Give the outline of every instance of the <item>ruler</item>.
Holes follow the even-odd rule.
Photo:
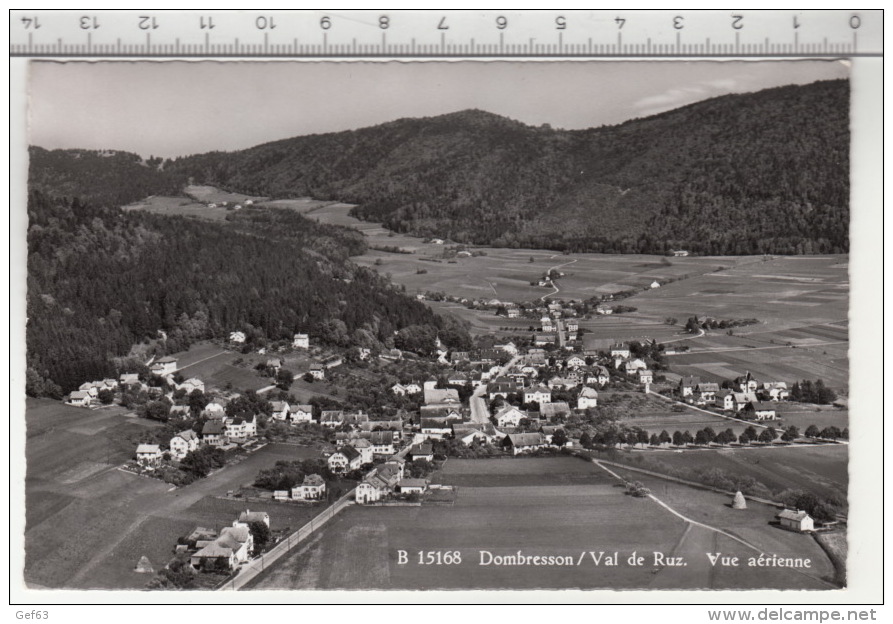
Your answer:
[[[296,58],[345,57],[442,57],[798,57],[883,56],[883,10],[761,10],[625,11],[621,10],[563,11],[536,10],[532,11],[300,11],[266,12],[238,11],[207,12],[146,10],[142,11],[10,11],[10,55],[16,57],[232,57]]]

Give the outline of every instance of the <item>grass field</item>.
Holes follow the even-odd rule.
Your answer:
[[[831,587],[820,578],[833,572],[826,558],[809,574],[763,569],[720,570],[710,567],[705,552],[721,552],[746,557],[760,552],[705,528],[693,526],[651,500],[628,497],[611,476],[592,464],[571,457],[492,460],[449,460],[437,478],[445,482],[475,483],[459,486],[457,501],[450,507],[351,508],[254,580],[250,587],[260,589],[476,589],[587,588],[744,588],[757,587],[823,589]],[[772,516],[772,508],[752,508],[747,514],[725,517],[716,500],[693,495],[686,509],[709,506],[711,520],[727,523],[759,543],[798,556],[824,556],[810,537],[792,534],[774,535],[767,523]],[[506,566],[482,565],[482,550],[500,556],[515,554],[520,550],[525,554],[570,557],[574,566]],[[461,563],[454,565],[418,565],[419,551],[460,552]],[[681,567],[655,565],[654,553],[684,557],[688,565]],[[588,552],[619,554],[618,566],[594,565]],[[626,564],[633,551],[645,557],[642,567]],[[407,561],[401,564],[400,551],[406,551]],[[518,479],[515,485],[505,483],[511,477]]]
[[[122,207],[126,211],[139,210],[164,215],[172,215],[192,217],[215,221],[223,221],[229,213],[225,207],[209,208],[206,204],[182,197],[152,196]]]
[[[158,425],[126,415],[122,410],[92,410],[71,408],[54,401],[29,399],[26,408],[27,438],[25,582],[46,587],[140,589],[151,579],[132,570],[141,556],[146,555],[157,569],[171,558],[177,537],[197,526],[215,527],[227,525],[247,506],[244,502],[216,498],[242,485],[250,484],[260,469],[270,467],[279,459],[300,459],[317,455],[316,450],[290,445],[270,444],[243,460],[190,485],[174,490],[161,481],[117,470],[118,466],[132,456],[135,446],[130,438],[147,426]],[[272,529],[300,526],[313,513],[312,508],[280,504],[251,503],[250,508],[270,511]]]

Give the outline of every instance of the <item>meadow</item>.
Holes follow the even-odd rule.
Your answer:
[[[822,551],[807,535],[783,534],[768,525],[774,509],[756,504],[744,516],[722,506],[721,500],[694,495],[688,507],[708,507],[710,520],[734,526],[736,531],[748,532],[751,548],[704,527],[691,525],[653,501],[627,496],[614,478],[592,464],[572,457],[519,459],[448,461],[439,479],[475,479],[475,485],[459,485],[457,501],[450,507],[353,507],[344,512],[306,542],[255,579],[250,587],[267,590],[306,589],[503,589],[636,588],[675,589],[753,587],[826,589],[832,586],[821,578],[834,573],[826,557],[808,574],[763,569],[718,570],[709,566],[704,552],[721,552],[745,557],[758,554],[762,545],[796,556],[823,557]],[[571,556],[573,566],[482,566],[481,550],[497,555],[515,554],[520,550],[527,555]],[[419,565],[418,552],[459,552],[462,562],[454,565]],[[686,567],[655,566],[654,552],[686,557]],[[594,565],[587,552],[619,553],[619,566]],[[527,481],[528,485],[507,485],[502,478],[516,476],[520,482],[543,475],[556,475],[554,481]],[[625,564],[632,552],[646,556],[642,567]],[[567,475],[580,474],[584,480],[568,485]],[[400,551],[406,551],[407,561],[400,560]]]
[[[279,459],[301,459],[318,455],[316,449],[272,443],[234,464],[188,486],[176,490],[162,481],[117,470],[121,463],[132,457],[135,447],[132,437],[143,428],[158,425],[115,410],[90,410],[67,407],[56,401],[28,399],[26,406],[27,438],[26,449],[26,553],[24,577],[28,584],[44,587],[142,589],[152,576],[134,572],[137,561],[145,554],[157,570],[172,557],[177,538],[198,526],[217,528],[230,524],[245,507],[270,512],[273,530],[299,526],[314,513],[313,508],[273,503],[250,503],[218,497],[252,482],[259,469],[270,467]]]

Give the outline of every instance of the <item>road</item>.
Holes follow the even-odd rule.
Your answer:
[[[716,412],[700,408],[690,404],[676,400],[656,392],[649,392],[650,395],[674,404],[682,406],[688,409],[729,420],[765,429],[772,425],[766,425],[753,421],[746,420],[724,415]]]
[[[482,384],[475,389],[473,395],[469,398],[469,403],[471,410],[471,421],[480,424],[488,423],[490,415],[486,400],[484,398],[486,391],[486,384]],[[500,368],[496,376],[497,377],[504,375],[522,356],[516,354],[507,364]]]
[[[577,258],[568,262],[561,264],[555,265],[551,267],[547,270],[547,274],[551,273],[551,271],[577,262]],[[555,290],[551,293],[544,295],[540,298],[541,301],[545,301],[547,297],[551,297],[560,292],[560,290],[553,282],[552,285]],[[554,254],[551,258],[557,257]]]

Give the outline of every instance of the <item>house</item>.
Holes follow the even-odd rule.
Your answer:
[[[440,405],[449,404],[458,405],[460,401],[457,389],[451,388],[444,389],[430,388],[424,388],[424,401],[426,405]]]
[[[309,335],[305,333],[296,333],[293,337],[292,347],[298,349],[309,349]]]
[[[203,393],[205,392],[205,385],[200,379],[194,378],[190,378],[175,387],[179,390],[185,390],[187,394],[191,394],[193,391],[197,390]]]
[[[241,344],[246,341],[246,333],[239,331],[234,331],[229,334],[229,341],[234,343]]]
[[[647,369],[647,364],[641,359],[637,358],[624,362],[624,369],[627,375],[635,375],[638,371],[642,370]]]
[[[409,383],[404,386],[406,393],[410,395],[417,394],[422,392],[422,387],[415,383]]]
[[[776,411],[773,404],[759,401],[749,401],[741,411],[743,416],[748,419],[759,421],[772,420],[776,420]]]
[[[317,380],[321,380],[325,379],[325,369],[320,364],[316,363],[311,365],[309,371],[312,377]]]
[[[628,345],[621,343],[617,343],[619,344],[612,345],[610,349],[610,354],[612,358],[620,357],[626,359],[630,357],[630,351]]]
[[[520,310],[517,308],[513,307],[509,307],[508,309],[507,307],[507,317],[510,318],[519,318],[520,316]]]
[[[252,512],[248,509],[240,514],[239,519],[233,526],[237,526],[242,525],[247,526],[254,522],[261,522],[269,528],[270,526],[270,520],[268,512]]]
[[[578,369],[586,366],[585,359],[579,356],[575,355],[568,358],[565,362],[565,367],[569,369]]]
[[[292,498],[289,490],[274,490],[273,495],[274,500],[279,501],[286,501]]]
[[[735,411],[735,401],[733,392],[729,390],[720,390],[715,393],[714,405],[726,411]]]
[[[742,392],[746,392],[751,393],[756,392],[759,386],[758,382],[753,377],[748,370],[745,375],[736,378],[733,383]]]
[[[555,376],[548,380],[548,387],[552,389],[572,389],[579,385],[578,381],[574,379],[566,377]]]
[[[511,394],[518,392],[518,387],[516,382],[506,377],[499,377],[487,385],[487,392],[489,400],[492,400],[497,397],[507,398]]]
[[[436,388],[438,381],[435,377],[430,377],[423,382],[423,390],[432,390]]]
[[[638,371],[638,383],[645,385],[653,383],[653,372],[647,369],[643,369]]]
[[[370,440],[362,438],[360,438],[353,441],[351,444],[360,454],[361,460],[361,465],[369,464],[373,463],[374,453],[374,448]]]
[[[320,418],[320,424],[325,427],[334,428],[342,425],[345,421],[345,416],[343,410],[322,410]]]
[[[450,354],[450,361],[454,364],[463,362],[470,361],[470,353],[465,351],[452,351]]]
[[[687,257],[690,253],[686,250],[671,250],[671,254],[675,257]]]
[[[271,409],[270,417],[275,420],[285,421],[289,417],[290,411],[288,403],[284,401],[274,401],[270,403]]]
[[[355,428],[364,423],[369,422],[369,415],[361,410],[357,412],[349,412],[345,413],[344,418],[344,424],[350,425]]]
[[[126,373],[119,376],[119,384],[122,386],[128,386],[141,384],[137,373]]]
[[[184,458],[189,452],[194,451],[198,448],[199,442],[197,434],[192,429],[188,429],[177,434],[171,438],[169,445],[171,454],[175,459],[180,460]]]
[[[70,405],[82,407],[87,407],[91,404],[92,398],[89,393],[90,392],[78,390],[79,391],[74,391],[70,394],[68,402]]]
[[[313,415],[312,406],[308,404],[301,404],[297,405],[289,406],[289,415],[293,423],[303,422],[311,422],[313,419]]]
[[[680,380],[677,387],[678,394],[683,398],[689,397],[693,395],[696,389],[701,382],[700,378],[696,376],[683,376]]]
[[[449,420],[463,420],[463,409],[459,405],[443,404],[441,405],[425,405],[420,407],[419,414],[420,419],[429,418],[435,418]]]
[[[343,365],[343,357],[335,355],[327,358],[321,363],[325,369],[331,369]]]
[[[162,453],[158,444],[141,444],[137,446],[136,453],[137,462],[143,466],[155,466],[162,460]]]
[[[509,434],[503,440],[503,447],[511,450],[513,455],[535,451],[548,446],[545,437],[542,433],[531,433]]]
[[[650,285],[651,290],[652,289],[656,289],[661,287],[661,285],[658,281],[654,280]]]
[[[445,418],[428,418],[422,417],[420,420],[420,428],[422,435],[428,438],[441,438],[449,435],[452,431],[452,424],[453,420]]]
[[[372,447],[373,455],[386,456],[390,456],[395,453],[394,442],[394,432],[388,431],[371,431],[368,439]]]
[[[484,431],[484,425],[480,425],[453,423],[452,428],[452,437],[466,445],[470,445],[475,441],[487,443],[492,442],[493,437]]]
[[[514,428],[519,426],[521,420],[529,418],[528,413],[517,408],[517,407],[510,405],[506,405],[497,411],[494,418],[498,427],[503,428],[509,427]]]
[[[225,406],[220,399],[215,399],[208,403],[203,410],[202,415],[207,418],[222,418],[225,413]]]
[[[428,481],[424,479],[411,479],[404,479],[399,482],[397,486],[398,491],[404,494],[415,493],[422,494],[428,489]]]
[[[584,387],[579,394],[577,402],[577,409],[587,409],[597,407],[598,397],[598,392],[592,388]]]
[[[335,473],[342,473],[354,470],[359,469],[362,464],[362,458],[360,454],[356,449],[349,445],[344,445],[329,457],[327,462],[330,470]]]
[[[713,382],[701,382],[696,385],[694,389],[694,395],[696,398],[696,402],[700,404],[705,404],[714,402],[717,393],[720,389],[718,384]]]
[[[323,478],[317,474],[312,474],[304,477],[302,484],[294,486],[291,493],[293,498],[299,500],[321,500],[325,498],[326,492],[326,484]]]
[[[375,472],[366,476],[362,482],[358,484],[355,490],[355,499],[357,504],[366,504],[378,501],[389,494],[390,490],[387,481],[383,479]]]
[[[282,366],[282,362],[280,358],[268,358],[266,361],[266,367],[275,371],[278,372]]]
[[[216,420],[211,420],[204,423],[201,436],[204,443],[210,446],[221,446],[227,443],[225,436],[226,429],[222,421]]]
[[[418,461],[422,460],[430,462],[434,461],[433,445],[426,443],[413,445],[410,450],[409,454],[411,461]]]
[[[456,371],[450,373],[447,381],[448,385],[463,386],[469,385],[469,380],[466,374],[460,371]]]
[[[732,394],[734,402],[734,407],[735,411],[741,411],[750,402],[757,402],[758,400],[755,393],[745,392],[734,392],[733,390]]]
[[[538,385],[536,387],[525,389],[524,394],[524,403],[536,403],[540,404],[550,402],[551,400],[551,390],[543,385]]]
[[[185,405],[175,405],[170,408],[169,414],[168,414],[170,418],[178,417],[183,418],[189,417],[191,411],[189,406]]]
[[[222,560],[226,562],[229,570],[240,564],[248,561],[253,545],[253,537],[248,526],[242,525],[223,528],[218,537],[192,555],[191,560],[192,565],[198,568],[207,565],[213,565]]]
[[[599,365],[584,375],[584,380],[586,384],[596,384],[600,386],[603,386],[610,382],[610,375],[608,370],[603,366]]]
[[[781,527],[790,530],[799,532],[814,531],[814,520],[807,512],[800,510],[795,510],[785,509],[775,516]]]
[[[229,418],[225,419],[225,434],[228,441],[235,444],[244,444],[251,438],[256,437],[256,418],[253,414],[250,420],[246,418],[240,417]]]
[[[177,369],[178,359],[169,356],[165,356],[155,361],[150,367],[151,372],[156,375],[163,376],[174,373]]]
[[[551,334],[545,333],[536,333],[534,336],[534,344],[537,346],[544,346],[556,343],[556,336]]]
[[[542,404],[540,407],[540,411],[541,417],[550,419],[555,418],[563,418],[570,415],[571,411],[567,402],[562,401],[558,402],[554,402]]]
[[[392,393],[396,396],[405,396],[407,393],[405,388],[401,383],[396,383],[390,388]]]
[[[764,382],[762,388],[761,394],[764,399],[775,401],[787,400],[789,398],[789,394],[786,382]]]

